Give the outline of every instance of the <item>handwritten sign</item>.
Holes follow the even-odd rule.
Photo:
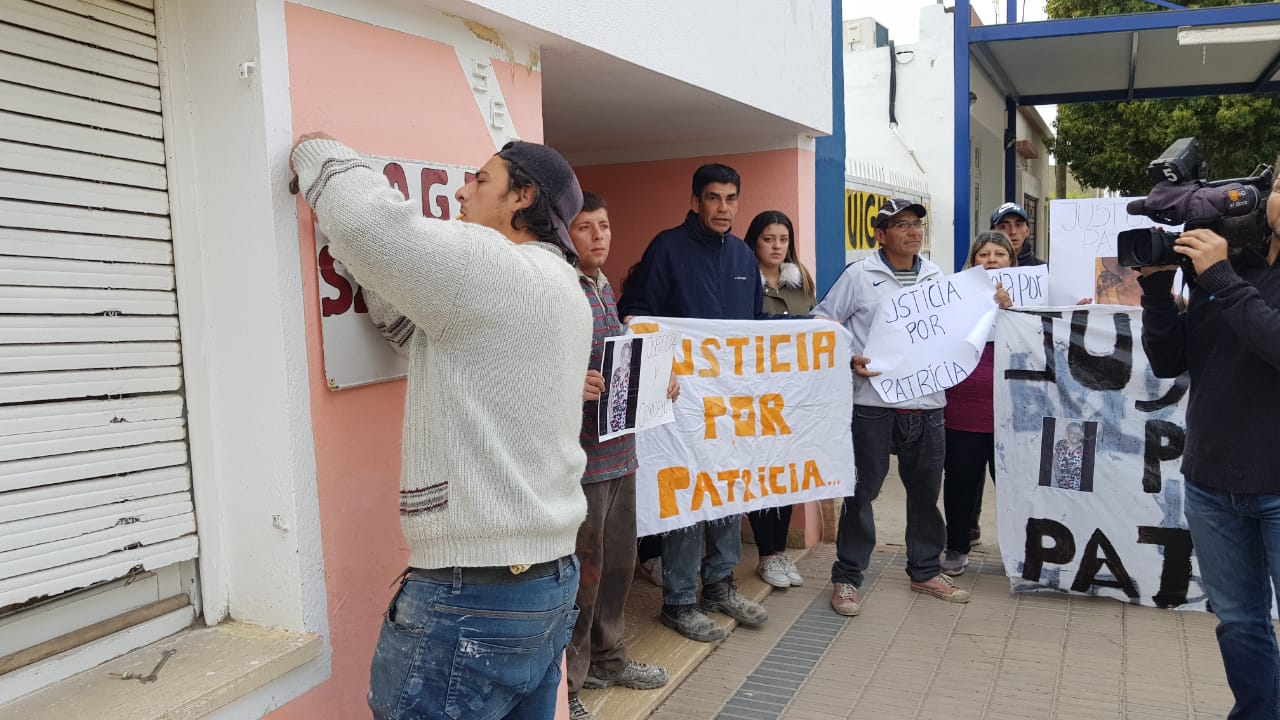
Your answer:
[[[1134,198],[1109,197],[1051,201],[1050,252],[1049,265],[1052,269],[1047,306],[1075,305],[1080,299],[1091,298],[1100,302],[1107,301],[1108,297],[1100,297],[1098,291],[1100,283],[1106,288],[1108,279],[1100,276],[1107,266],[1095,262],[1100,258],[1117,258],[1117,236],[1121,231],[1152,226],[1154,222],[1144,216],[1128,215],[1125,205]]]
[[[600,370],[605,380],[605,387],[598,404],[600,440],[605,440],[674,421],[672,403],[666,396],[677,338],[667,333],[643,336],[625,335],[606,339]]]
[[[870,380],[882,400],[893,405],[942,391],[963,381],[976,367],[988,337],[998,307],[994,299],[994,285],[983,268],[977,267],[936,281],[907,287],[881,300],[863,354],[872,360],[867,369],[882,373]]]
[[[987,270],[993,284],[998,284],[1009,293],[1013,307],[1035,307],[1047,305],[1048,291],[1048,267],[1044,265],[1027,267],[1017,267]]]
[[[316,262],[319,284],[324,371],[329,389],[336,390],[405,377],[408,362],[393,351],[370,321],[360,286],[330,254],[327,239],[315,223]],[[406,200],[420,204],[424,217],[447,220],[460,210],[455,194],[474,173],[475,169],[365,156],[370,165],[384,174],[390,186],[400,191]]]
[[[999,313],[995,352],[995,433],[1000,551],[1014,591],[1051,590],[1108,597],[1155,607],[1204,610],[1206,597],[1184,515],[1184,484],[1179,469],[1185,433],[1186,377],[1160,380],[1153,375],[1141,347],[1141,310],[1117,307],[1087,306],[1081,309]]]
[[[682,387],[674,409],[674,421],[637,434],[637,534],[650,535],[753,510],[853,494],[855,481],[850,423],[832,421],[852,416],[852,380],[849,368],[851,335],[841,326],[822,320],[738,321],[641,317],[633,319],[630,329],[639,335],[660,332],[678,336],[672,367]]]

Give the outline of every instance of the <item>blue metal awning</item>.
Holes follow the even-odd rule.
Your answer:
[[[970,56],[986,71],[1005,98],[1012,128],[1016,106],[1217,95],[1280,92],[1280,34],[1265,31],[1280,22],[1280,3],[1200,9],[969,27],[971,0],[956,0],[954,20],[956,85],[955,218],[969,218],[969,60]],[[1215,41],[1206,37],[1204,43],[1179,44],[1179,30],[1219,30],[1254,35],[1248,42]],[[1013,200],[1012,147],[1006,162],[1006,200]],[[964,257],[969,238],[958,232],[955,241],[957,268]],[[1008,18],[1017,16],[1017,1],[1009,0]],[[1166,7],[1177,7],[1165,2],[1155,2]]]
[[[1224,26],[1265,26],[1280,22],[1280,3],[1268,4],[976,27],[970,30],[970,50],[977,61],[1003,86],[1001,90],[1021,105],[1060,104],[1077,102],[1270,92],[1280,91],[1275,75],[1280,66],[1280,39],[1229,44],[1179,45],[1178,29]]]

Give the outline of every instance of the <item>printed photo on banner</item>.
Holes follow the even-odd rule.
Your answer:
[[[682,389],[674,406],[674,421],[637,434],[637,534],[652,535],[749,511],[853,494],[855,479],[850,422],[831,422],[852,415],[851,335],[842,326],[823,320],[737,321],[664,318],[634,318],[629,329],[642,337],[659,332],[676,337],[673,368]]]
[[[1040,486],[1092,493],[1098,423],[1093,421],[1074,420],[1046,417],[1043,424],[1040,466]]]
[[[671,372],[675,339],[673,335],[660,334],[648,336],[624,335],[606,339],[600,371],[606,384],[598,404],[598,426],[600,430],[600,440],[606,440],[673,421],[672,403],[666,397]]]
[[[1000,312],[995,345],[995,438],[1000,552],[1014,592],[1055,591],[1106,597],[1161,608],[1205,610],[1205,595],[1184,514],[1184,485],[1179,468],[1185,431],[1186,379],[1158,379],[1152,374],[1141,345],[1141,309],[1093,305],[1073,309]]]
[[[980,266],[935,281],[906,287],[881,300],[862,355],[871,359],[868,369],[882,374],[869,380],[881,399],[890,404],[904,402],[953,387],[965,379],[976,367],[989,336],[998,307],[994,299],[995,287],[986,270]]]

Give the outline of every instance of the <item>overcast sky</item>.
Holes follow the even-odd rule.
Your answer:
[[[898,44],[908,44],[919,40],[919,14],[921,6],[937,4],[936,0],[895,0],[891,2],[884,0],[842,0],[843,19],[848,20],[870,16],[889,29],[891,39]],[[972,6],[986,25],[1005,21],[1006,0],[972,0]],[[1045,0],[1019,0],[1019,21],[1047,20],[1044,10]],[[1039,111],[1051,128],[1056,115],[1056,106],[1039,106]],[[954,0],[948,0],[945,4],[949,7],[954,6]]]

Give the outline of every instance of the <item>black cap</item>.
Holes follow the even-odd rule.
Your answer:
[[[876,229],[885,229],[894,217],[908,210],[912,211],[920,218],[924,218],[927,213],[925,206],[911,200],[899,198],[894,198],[884,202],[877,213],[875,225]]]
[[[576,264],[577,252],[568,231],[569,225],[579,213],[583,205],[583,197],[579,183],[571,167],[559,152],[545,145],[516,140],[508,142],[497,154],[510,163],[518,167],[532,178],[538,189],[548,200],[552,208],[552,218],[561,249],[570,261]]]
[[[1014,215],[1019,217],[1025,222],[1029,222],[1029,217],[1023,208],[1018,204],[1011,202],[1007,202],[996,208],[991,215],[991,228],[994,229],[997,224],[1005,217],[1009,215]]]

